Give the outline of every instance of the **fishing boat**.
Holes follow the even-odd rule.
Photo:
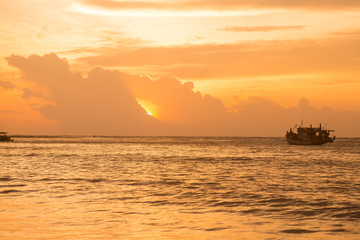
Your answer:
[[[296,128],[296,131],[293,131],[290,127],[290,131],[287,131],[286,135],[286,139],[289,144],[296,145],[320,145],[334,141],[336,137],[330,137],[330,133],[336,131],[323,128],[322,127],[320,123],[320,126],[316,128],[313,128],[311,124],[310,127],[296,127],[295,125],[294,130]]]
[[[15,141],[12,139],[8,136],[7,137],[7,132],[0,132],[0,142],[4,142]]]

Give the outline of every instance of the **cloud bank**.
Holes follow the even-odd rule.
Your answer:
[[[38,109],[46,118],[61,120],[61,133],[86,134],[124,135],[133,134],[147,134],[149,129],[157,130],[159,124],[157,120],[147,115],[126,87],[118,73],[96,68],[89,72],[87,78],[83,78],[79,73],[72,72],[68,63],[65,59],[61,59],[54,54],[42,56],[33,55],[28,58],[24,58],[19,56],[14,56],[7,58],[9,64],[18,68],[24,73],[23,78],[28,81],[36,83],[48,89],[50,93],[50,99],[54,101],[55,105],[46,105]]]
[[[59,134],[114,135],[182,135],[229,136],[282,136],[288,128],[299,122],[301,109],[300,105],[290,108],[283,107],[273,101],[262,98],[253,97],[241,102],[233,107],[233,112],[229,112],[220,100],[208,95],[203,96],[201,93],[194,91],[194,85],[190,82],[184,83],[173,77],[161,77],[153,79],[147,76],[137,75],[131,75],[117,71],[111,71],[98,67],[91,70],[86,77],[72,71],[68,61],[53,54],[43,56],[33,55],[27,58],[19,56],[13,56],[6,58],[9,64],[19,69],[23,74],[22,78],[48,91],[48,96],[42,96],[35,90],[30,90],[22,97],[27,98],[35,97],[53,100],[53,104],[47,104],[37,109],[46,117],[60,121]],[[360,136],[360,128],[357,124],[360,120],[360,112],[354,112],[335,111],[329,108],[315,109],[308,101],[304,101],[305,123],[311,123],[315,126],[318,122],[327,123],[329,127],[336,129],[341,136]],[[143,107],[138,103],[137,98],[146,101],[158,107],[158,114],[157,118],[148,115]]]

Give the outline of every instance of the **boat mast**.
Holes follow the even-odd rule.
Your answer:
[[[303,104],[304,98],[302,98],[302,103],[301,107],[302,105],[301,114],[301,127],[303,127]]]

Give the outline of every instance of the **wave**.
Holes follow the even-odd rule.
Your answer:
[[[297,234],[301,234],[314,233],[319,231],[308,230],[306,229],[289,229],[281,231],[281,232],[285,233]]]
[[[9,177],[0,177],[0,181],[10,181],[15,180],[13,178]]]
[[[22,191],[15,189],[8,189],[10,190],[6,190],[0,191],[0,194],[4,194],[15,193],[22,192]]]
[[[23,187],[28,185],[24,184],[10,184],[8,185],[0,185],[0,188],[17,187]]]
[[[38,181],[53,182],[85,182],[94,183],[105,182],[109,180],[102,178],[43,178],[38,180]]]

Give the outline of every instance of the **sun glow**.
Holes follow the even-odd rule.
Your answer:
[[[187,18],[196,17],[226,17],[253,16],[265,14],[270,12],[270,10],[248,10],[244,11],[236,10],[225,10],[221,11],[211,10],[191,10],[193,11],[185,10],[176,10],[142,9],[137,9],[115,10],[103,9],[81,5],[76,3],[77,4],[72,4],[69,10],[75,12],[81,13],[89,15],[95,15],[111,17],[128,17],[151,18],[160,18],[164,17],[166,18],[183,17]]]
[[[138,99],[136,99],[139,104],[145,111],[146,115],[151,116],[157,118],[159,118],[159,106],[158,106],[147,100],[145,100],[137,98]]]

